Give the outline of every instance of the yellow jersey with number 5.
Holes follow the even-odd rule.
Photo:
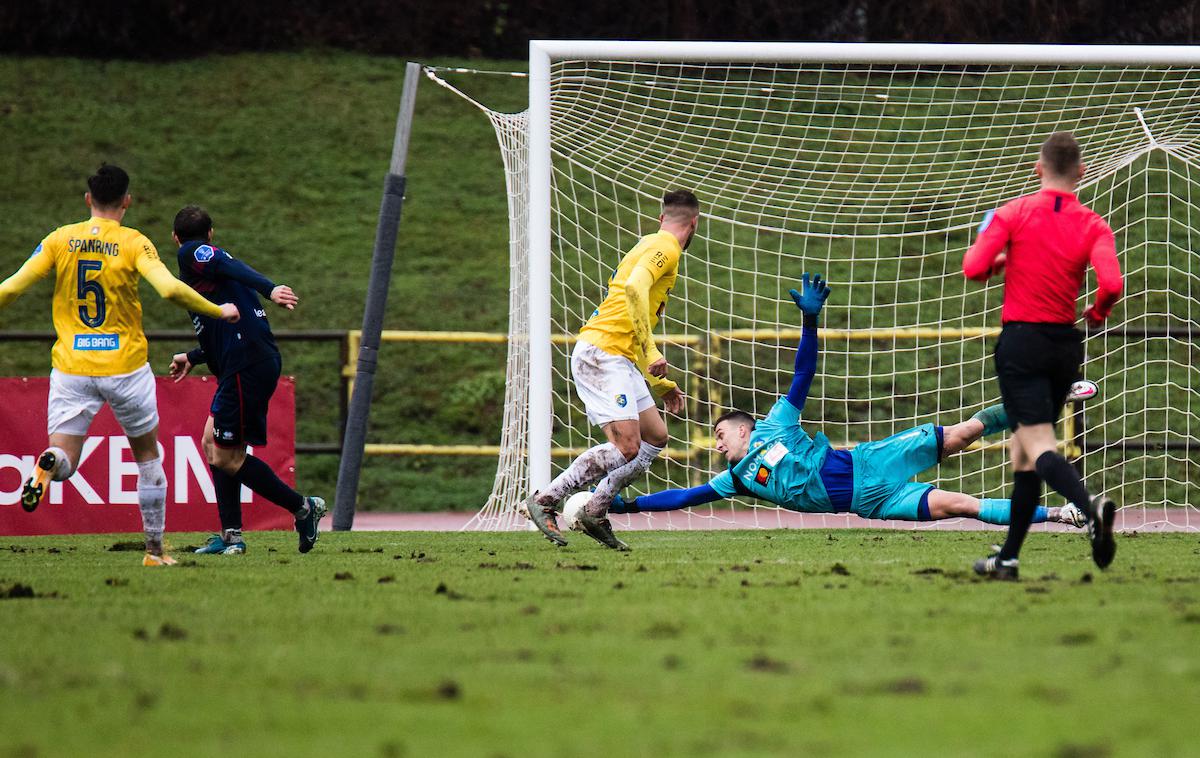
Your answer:
[[[52,351],[52,366],[65,373],[89,376],[110,376],[133,372],[148,362],[148,347],[142,324],[142,310],[138,287],[141,273],[155,267],[164,268],[152,243],[137,230],[122,226],[118,221],[93,217],[87,221],[63,226],[48,235],[36,249],[34,256],[44,256],[43,265],[53,269],[56,275],[52,312],[57,339]]]

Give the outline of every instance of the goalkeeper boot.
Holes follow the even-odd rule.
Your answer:
[[[311,551],[319,536],[319,520],[327,514],[326,502],[320,497],[304,497],[305,507],[295,515],[295,528],[299,536],[298,551],[303,554]]]
[[[1018,581],[1018,559],[1014,558],[1005,560],[1000,559],[999,554],[997,553],[976,561],[973,567],[976,574],[993,580],[1010,581]]]
[[[611,523],[606,516],[596,516],[590,515],[585,511],[579,515],[575,528],[609,548],[621,551],[629,551],[628,545],[616,537],[612,529]]]
[[[533,493],[518,509],[519,513],[531,521],[546,538],[557,546],[564,546],[568,544],[558,525],[556,504],[539,505],[536,499],[538,493]]]
[[[1098,384],[1089,380],[1080,380],[1073,383],[1066,398],[1066,402],[1084,401],[1091,399],[1098,395]]]
[[[1116,507],[1113,500],[1103,495],[1096,495],[1091,500],[1092,512],[1087,523],[1088,536],[1092,549],[1092,557],[1097,566],[1102,569],[1107,568],[1111,563],[1115,555],[1116,547],[1113,532],[1113,525]]]
[[[1087,525],[1087,515],[1073,504],[1069,503],[1058,509],[1057,520],[1061,523],[1068,524],[1081,529]]]
[[[21,503],[24,510],[31,513],[36,510],[52,477],[53,472],[57,464],[57,457],[55,453],[48,450],[41,454],[30,477],[23,486],[21,498]]]

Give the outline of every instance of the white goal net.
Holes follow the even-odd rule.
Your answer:
[[[1052,131],[1070,130],[1081,140],[1088,170],[1078,196],[1110,222],[1115,234],[1127,292],[1104,330],[1089,335],[1084,374],[1100,385],[1100,397],[1070,411],[1059,435],[1093,491],[1107,491],[1120,503],[1127,528],[1200,528],[1200,268],[1200,95],[1200,69],[1149,58],[1153,65],[1086,63],[1047,63],[1057,49],[1037,48],[1038,62],[906,62],[895,46],[888,62],[815,62],[800,46],[788,47],[787,62],[735,62],[751,58],[724,44],[706,61],[693,48],[674,60],[669,45],[653,60],[633,60],[626,54],[555,55],[549,66],[550,144],[542,146],[525,115],[493,114],[508,174],[512,232],[512,309],[505,447],[492,497],[471,525],[496,530],[524,524],[511,510],[528,493],[529,475],[545,480],[604,434],[588,424],[569,377],[571,339],[602,298],[607,277],[640,236],[655,230],[663,190],[686,187],[700,196],[703,215],[657,333],[676,380],[690,397],[685,414],[669,418],[670,450],[633,489],[633,494],[705,482],[725,465],[711,449],[711,421],[733,406],[761,417],[789,384],[800,318],[787,293],[805,271],[825,274],[833,291],[822,315],[821,359],[802,423],[846,447],[927,422],[952,424],[999,400],[991,358],[1004,285],[967,282],[961,272],[961,260],[985,211],[1038,187],[1032,168],[1040,142]],[[1007,455],[1002,437],[949,460],[920,479],[980,497],[1008,497]],[[784,512],[761,502],[734,501],[651,518],[658,526],[699,528],[730,523],[771,527],[784,523]],[[541,148],[549,153],[549,214],[530,214],[538,201],[528,162]],[[551,338],[548,388],[536,372],[547,325]],[[552,414],[550,437],[539,439],[538,413]],[[537,250],[546,230],[529,227],[549,221],[549,251]],[[863,522],[840,515],[823,517],[830,526]],[[834,46],[843,61],[855,59],[848,46]],[[1090,278],[1081,299],[1095,295]],[[550,447],[553,467],[540,466]]]

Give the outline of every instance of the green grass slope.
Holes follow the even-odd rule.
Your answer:
[[[47,231],[86,216],[82,198],[86,178],[102,160],[117,163],[131,172],[134,203],[125,222],[149,235],[172,266],[171,220],[182,204],[201,203],[214,215],[217,243],[299,293],[304,302],[295,313],[271,312],[274,329],[356,329],[360,327],[383,179],[387,169],[404,72],[402,60],[333,53],[213,56],[168,64],[0,58],[0,139],[8,157],[9,175],[0,187],[0,276],[15,270]],[[422,78],[410,151],[409,182],[385,326],[397,329],[504,330],[507,324],[508,233],[503,171],[491,126],[477,109]],[[503,346],[427,348],[388,344],[384,349],[369,440],[383,442],[486,444],[498,442],[504,366]],[[494,459],[369,459],[363,475],[361,507],[408,510],[477,508],[490,490]],[[284,345],[285,370],[298,376],[298,439],[309,442],[337,441],[339,359],[335,345]],[[50,329],[48,281],[0,315],[0,330]],[[521,110],[526,99],[523,79],[477,76],[464,87],[494,107]],[[49,367],[49,344],[9,343],[0,348],[0,374],[45,374]],[[331,494],[337,469],[336,456],[307,456],[298,463],[298,480],[307,491]],[[186,316],[143,287],[147,329],[189,329]],[[180,344],[152,345],[152,363],[160,370]],[[522,63],[473,64],[514,71]]]
[[[326,535],[307,557],[295,554],[294,534],[254,534],[247,556],[186,560],[177,569],[142,569],[139,552],[112,552],[115,536],[9,539],[0,563],[0,755],[188,755],[543,756],[870,755],[1071,756],[1196,755],[1192,706],[1200,679],[1200,591],[1195,574],[1196,535],[1156,535],[1124,539],[1114,568],[1097,575],[1079,535],[1034,534],[1023,556],[1021,584],[980,583],[963,571],[985,548],[982,534],[863,531],[631,533],[632,553],[614,554],[580,538],[556,551],[532,534],[351,533]],[[177,546],[202,535],[175,535]]]

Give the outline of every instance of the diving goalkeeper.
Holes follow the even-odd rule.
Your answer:
[[[744,411],[734,410],[719,417],[714,428],[718,449],[731,465],[706,484],[688,489],[662,491],[628,500],[617,498],[610,511],[616,513],[676,510],[738,495],[756,497],[795,511],[814,513],[852,512],[864,518],[922,521],[968,516],[991,524],[1009,524],[1010,501],[978,498],[911,481],[913,476],[930,468],[984,436],[998,433],[1009,427],[1003,405],[990,406],[964,422],[945,427],[927,423],[878,441],[865,443],[848,450],[834,449],[822,432],[810,437],[800,425],[800,417],[815,374],[818,351],[817,318],[830,292],[819,274],[811,278],[805,273],[800,291],[789,291],[803,315],[802,335],[797,349],[794,376],[788,393],[779,399],[765,418],[757,421]],[[1034,521],[1054,521],[1083,527],[1086,516],[1070,503],[1060,508],[1038,507]]]

